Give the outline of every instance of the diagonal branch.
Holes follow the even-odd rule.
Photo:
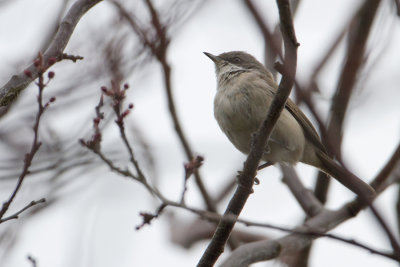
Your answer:
[[[251,193],[255,175],[266,144],[272,131],[274,126],[277,121],[289,95],[293,85],[296,70],[297,54],[297,48],[298,44],[295,36],[289,1],[287,0],[277,0],[280,18],[282,34],[284,38],[285,48],[284,73],[277,92],[272,102],[265,120],[256,134],[254,138],[251,150],[244,164],[243,172],[238,176],[238,185],[235,192],[226,209],[224,216],[233,216],[233,218],[237,218],[241,212],[248,198]],[[226,242],[235,224],[235,220],[228,222],[224,220],[220,220],[213,237],[206,250],[202,256],[197,266],[202,267],[209,266],[213,266],[223,251]]]
[[[229,267],[248,266],[252,263],[274,259],[279,256],[283,256],[305,248],[310,245],[313,240],[319,237],[340,224],[353,217],[353,211],[365,207],[359,202],[350,202],[335,211],[331,211],[325,210],[314,217],[309,219],[305,224],[295,229],[295,232],[278,239],[255,242],[244,245],[235,250],[221,266],[222,267]],[[400,259],[395,254],[387,254],[388,257],[398,260]],[[306,235],[303,233],[318,233],[318,235]]]
[[[44,203],[46,202],[45,198],[42,198],[36,201],[32,201],[27,205],[17,212],[12,215],[9,216],[5,218],[0,219],[0,224],[6,221],[12,220],[14,219],[18,219],[20,214],[34,206],[39,204]]]
[[[340,148],[342,140],[344,122],[349,102],[361,70],[365,62],[365,51],[369,35],[380,1],[378,0],[368,0],[363,4],[358,12],[358,16],[354,19],[350,27],[349,40],[345,62],[341,72],[336,91],[332,104],[330,112],[330,118],[328,128],[329,137],[337,137],[330,140],[333,147],[328,147],[329,152],[335,152],[335,156],[340,160],[341,156]]]
[[[288,166],[284,164],[280,164],[280,167],[284,176],[283,180],[287,185],[293,194],[300,205],[308,216],[310,217],[314,216],[323,210],[323,206],[317,197],[313,193],[313,192],[308,189],[304,187],[292,166]]]
[[[252,263],[274,259],[281,256],[301,250],[307,247],[311,244],[312,240],[317,238],[333,229],[342,223],[356,216],[359,211],[366,207],[365,204],[355,200],[345,204],[339,209],[334,211],[324,210],[308,220],[303,225],[296,228],[296,231],[317,232],[321,235],[314,237],[292,233],[281,238],[274,240],[263,241],[246,244],[236,249],[222,265],[222,267],[247,266]],[[382,186],[388,181],[392,181],[392,184],[396,182],[397,173],[400,168],[399,146],[382,169],[385,170],[377,175],[371,184],[377,189],[377,194],[381,193],[390,185]],[[385,253],[385,256],[400,262],[400,257],[394,250],[394,253]],[[381,179],[384,175],[387,179]],[[250,225],[258,226],[255,223]],[[245,220],[243,223],[246,224]]]
[[[168,108],[172,119],[173,125],[188,161],[192,161],[195,157],[184,132],[177,114],[175,102],[172,94],[173,89],[171,81],[171,68],[167,59],[167,49],[168,51],[170,41],[167,35],[167,25],[163,25],[160,20],[159,15],[150,0],[145,0],[150,13],[152,26],[155,30],[156,36],[152,36],[140,26],[135,16],[127,11],[119,2],[112,0],[112,4],[116,7],[118,11],[127,22],[134,32],[137,34],[144,46],[148,48],[152,54],[158,61],[162,68],[165,89],[166,91]],[[200,192],[209,211],[216,211],[214,201],[207,191],[200,175],[198,171],[195,171],[194,175],[196,183],[199,188]]]
[[[44,65],[47,66],[47,63],[50,58],[55,58],[58,60],[62,60],[61,56],[77,24],[82,16],[91,8],[103,0],[77,0],[70,8],[67,14],[61,22],[57,32],[48,49],[43,53]],[[0,106],[8,106],[18,97],[19,93],[27,87],[32,81],[38,77],[38,72],[33,63],[26,70],[30,71],[33,75],[31,77],[27,77],[23,72],[17,75],[14,75],[5,85],[0,88]]]

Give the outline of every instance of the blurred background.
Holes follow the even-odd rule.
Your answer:
[[[175,131],[169,108],[162,65],[140,35],[131,28],[130,17],[147,37],[157,45],[158,36],[145,1],[103,1],[92,8],[81,18],[64,52],[85,57],[75,62],[64,60],[50,67],[56,74],[44,91],[44,100],[57,97],[42,117],[38,138],[43,143],[19,192],[6,215],[10,215],[20,210],[33,200],[46,198],[46,203],[35,206],[21,214],[19,219],[0,223],[0,267],[34,266],[26,257],[31,256],[39,267],[88,266],[195,266],[207,245],[214,226],[186,210],[169,207],[157,218],[139,230],[134,229],[143,222],[139,212],[155,213],[160,203],[141,183],[115,173],[96,155],[80,144],[79,139],[89,140],[93,134],[93,120],[96,116],[95,108],[102,93],[101,86],[111,87],[110,80],[129,85],[123,107],[134,106],[125,120],[125,129],[137,159],[148,181],[170,200],[179,201],[183,192],[185,171],[183,164],[189,160]],[[171,91],[178,119],[193,154],[204,156],[204,162],[199,171],[207,191],[212,197],[219,212],[223,212],[232,193],[230,186],[246,157],[235,149],[220,130],[213,116],[213,99],[216,88],[214,65],[202,52],[219,53],[236,50],[246,51],[270,67],[277,59],[270,54],[262,31],[245,1],[218,0],[214,1],[154,0],[153,3],[170,43],[164,50],[171,69]],[[365,50],[365,60],[356,80],[344,122],[341,155],[350,170],[366,181],[371,181],[388,161],[399,142],[400,130],[400,52],[400,24],[395,2],[387,0],[380,3]],[[328,121],[332,98],[337,89],[349,42],[347,30],[363,1],[333,1],[301,0],[295,12],[294,24],[299,45],[298,52],[297,81],[306,88],[312,79],[320,89],[311,91],[315,108],[324,122]],[[52,41],[59,23],[75,1],[71,0],[0,0],[0,82],[2,86],[15,74],[21,73]],[[30,149],[33,137],[32,128],[37,111],[37,86],[30,84],[0,119],[0,201],[6,201],[14,189],[24,164],[24,156]],[[304,222],[304,213],[281,179],[280,169],[273,166],[258,173],[260,185],[255,186],[242,214],[242,218],[291,228]],[[315,243],[307,266],[398,266],[396,262],[344,243],[320,237]],[[383,251],[391,248],[386,236],[368,211],[363,211],[355,218],[340,225],[333,233],[360,241]],[[101,151],[118,166],[132,169],[126,147],[121,139],[109,98],[104,98]],[[376,205],[391,228],[398,234],[397,200],[399,193],[398,184],[392,184],[377,198]],[[279,20],[278,11],[275,1],[251,1],[270,30],[274,31]],[[326,206],[334,210],[355,196],[336,181],[332,181]],[[236,229],[251,240],[280,237],[286,233],[266,229],[237,225]],[[204,200],[193,177],[188,180],[185,201],[188,206],[205,209]],[[304,184],[311,190],[315,185],[316,169],[299,163],[296,168]],[[284,261],[259,262],[253,266],[284,266]],[[315,124],[315,119],[305,104],[299,101],[300,107]],[[218,263],[222,262],[230,253],[228,247]],[[337,42],[327,60],[322,59]],[[316,76],[316,70],[322,61],[323,65]],[[293,98],[299,100],[293,90]]]

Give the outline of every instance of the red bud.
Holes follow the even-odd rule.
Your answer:
[[[32,72],[31,71],[27,69],[27,70],[24,71],[24,73],[27,77],[32,78]]]
[[[50,59],[49,57],[48,63],[49,65],[53,65],[56,61],[56,58],[55,57],[51,57]]]

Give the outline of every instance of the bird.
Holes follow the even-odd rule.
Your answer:
[[[217,56],[207,52],[203,53],[214,62],[217,81],[217,89],[214,100],[214,116],[220,128],[234,146],[244,154],[249,154],[251,148],[252,136],[260,127],[262,123],[266,118],[268,110],[277,91],[278,86],[271,72],[253,56],[243,51],[233,51],[223,53]],[[313,166],[331,176],[360,197],[364,201],[371,202],[376,194],[372,187],[350,172],[329,156],[317,132],[311,122],[295,103],[289,98],[274,127],[263,153],[262,160],[271,164],[282,163],[293,165],[300,162]]]

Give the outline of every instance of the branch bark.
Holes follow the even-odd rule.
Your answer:
[[[311,242],[319,237],[295,233],[292,233],[279,239],[255,242],[243,245],[234,251],[229,257],[221,266],[222,267],[247,266],[252,263],[269,260],[297,252],[310,246]],[[296,231],[315,232],[322,234],[326,233],[342,223],[356,216],[360,210],[366,207],[360,201],[355,200],[345,204],[339,209],[335,211],[324,210],[308,220],[301,226],[295,229]],[[388,186],[398,182],[400,166],[400,145],[399,145],[383,168],[381,172],[376,176],[371,184],[378,194],[382,193]],[[392,258],[400,261],[399,255],[395,253],[387,254]],[[387,183],[391,180],[391,184]]]
[[[272,102],[265,120],[256,134],[249,154],[244,164],[243,170],[238,179],[238,186],[225,211],[224,216],[237,219],[243,208],[249,196],[252,192],[252,187],[254,183],[254,178],[261,158],[271,133],[283,109],[291,91],[294,81],[294,77],[296,72],[297,54],[297,50],[298,44],[295,35],[289,1],[287,0],[277,0],[281,25],[281,29],[284,41],[285,47],[284,73],[277,92]],[[223,251],[224,247],[235,224],[235,220],[230,221],[220,220],[215,233],[212,239],[201,258],[197,266],[206,267],[213,266]]]

